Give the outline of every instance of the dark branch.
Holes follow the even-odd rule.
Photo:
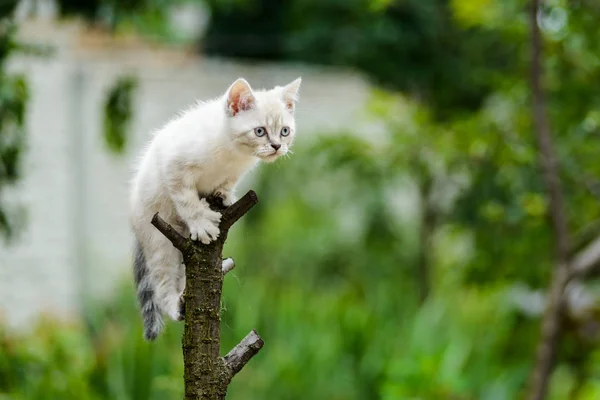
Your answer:
[[[535,129],[539,150],[539,155],[542,177],[549,200],[549,208],[556,248],[557,265],[567,266],[569,257],[570,240],[562,190],[558,160],[555,153],[545,108],[545,98],[541,83],[542,69],[541,60],[542,42],[540,30],[537,24],[537,16],[540,0],[532,0],[531,14],[532,58],[531,84],[533,103],[533,114],[535,125]]]
[[[571,265],[572,278],[583,278],[595,274],[600,268],[600,236],[591,243],[589,245],[574,256]]]
[[[585,248],[589,246],[593,241],[600,237],[600,219],[596,219],[588,223],[572,235],[572,240],[570,252],[570,259],[577,258],[579,253]]]
[[[535,134],[538,142],[540,163],[542,176],[549,201],[549,210],[553,229],[556,252],[556,263],[545,313],[542,322],[540,341],[537,348],[535,364],[531,375],[529,399],[534,400],[542,400],[546,398],[551,374],[553,370],[559,341],[561,336],[565,305],[564,291],[569,279],[570,272],[569,263],[570,238],[561,185],[558,162],[553,146],[549,123],[546,115],[544,94],[541,83],[542,69],[541,55],[542,51],[542,39],[537,20],[540,0],[531,0],[530,15],[531,43],[531,88],[533,107],[533,117],[535,124]]]
[[[234,204],[226,208],[223,207],[222,202],[218,197],[212,196],[206,198],[212,208],[222,213],[222,218],[220,226],[220,230],[227,230],[255,205],[258,203],[258,198],[255,192],[250,190]],[[186,238],[177,232],[171,225],[166,222],[156,213],[153,217],[151,223],[166,237],[167,237],[178,250],[183,251],[187,242]]]
[[[258,203],[258,197],[254,191],[250,190],[241,198],[237,202],[232,205],[228,207],[222,212],[221,229],[228,229],[236,222],[255,205]]]
[[[171,225],[166,222],[156,213],[152,218],[151,222],[166,238],[170,240],[175,247],[182,252],[184,251],[187,242],[186,238],[177,232]]]
[[[264,342],[254,329],[247,336],[224,357],[225,362],[231,371],[231,377],[235,376],[248,362],[252,357],[258,353],[263,346]]]

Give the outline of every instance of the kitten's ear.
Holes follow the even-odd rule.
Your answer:
[[[255,104],[255,98],[252,90],[248,82],[244,78],[239,78],[231,85],[227,92],[227,112],[232,117],[243,111],[251,110]]]
[[[300,77],[295,80],[282,88],[283,99],[285,103],[286,107],[289,111],[293,112],[295,108],[295,105],[299,99],[298,95],[300,86],[302,79]]]

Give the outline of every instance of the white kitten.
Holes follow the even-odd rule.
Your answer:
[[[202,197],[215,193],[221,196],[226,206],[235,202],[234,188],[240,178],[260,160],[271,162],[288,152],[295,135],[294,111],[301,79],[299,78],[286,86],[267,90],[254,91],[244,79],[237,79],[222,97],[199,104],[178,117],[159,130],[144,153],[133,181],[130,202],[131,222],[136,239],[134,267],[135,279],[144,322],[144,337],[149,340],[155,339],[162,329],[162,312],[176,320],[182,320],[181,296],[185,286],[185,273],[181,254],[150,222],[156,212],[182,234],[208,244],[219,236],[220,213],[212,211]]]

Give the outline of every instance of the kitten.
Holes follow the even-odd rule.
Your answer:
[[[203,197],[215,193],[223,199],[224,205],[230,205],[236,201],[234,189],[240,178],[260,160],[271,162],[288,153],[295,135],[294,111],[301,82],[300,78],[283,87],[277,86],[270,90],[253,90],[246,80],[240,78],[231,85],[223,96],[207,102],[200,103],[168,123],[156,133],[142,157],[133,181],[130,200],[130,218],[136,241],[134,273],[144,324],[144,338],[154,340],[162,330],[164,313],[174,320],[182,320],[181,298],[185,285],[185,272],[181,254],[150,222],[156,212],[183,235],[207,244],[219,237],[220,213],[211,210]]]

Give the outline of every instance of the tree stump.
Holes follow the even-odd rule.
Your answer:
[[[252,331],[224,357],[220,357],[220,322],[221,298],[224,275],[234,267],[233,259],[222,259],[222,250],[231,226],[259,201],[254,191],[250,191],[232,205],[224,208],[220,198],[211,195],[207,200],[212,209],[222,214],[219,238],[207,245],[185,238],[156,214],[151,223],[181,251],[185,265],[186,283],[183,300],[185,323],[182,345],[184,364],[185,400],[224,400],[231,380],[262,347],[264,343],[256,331]]]

